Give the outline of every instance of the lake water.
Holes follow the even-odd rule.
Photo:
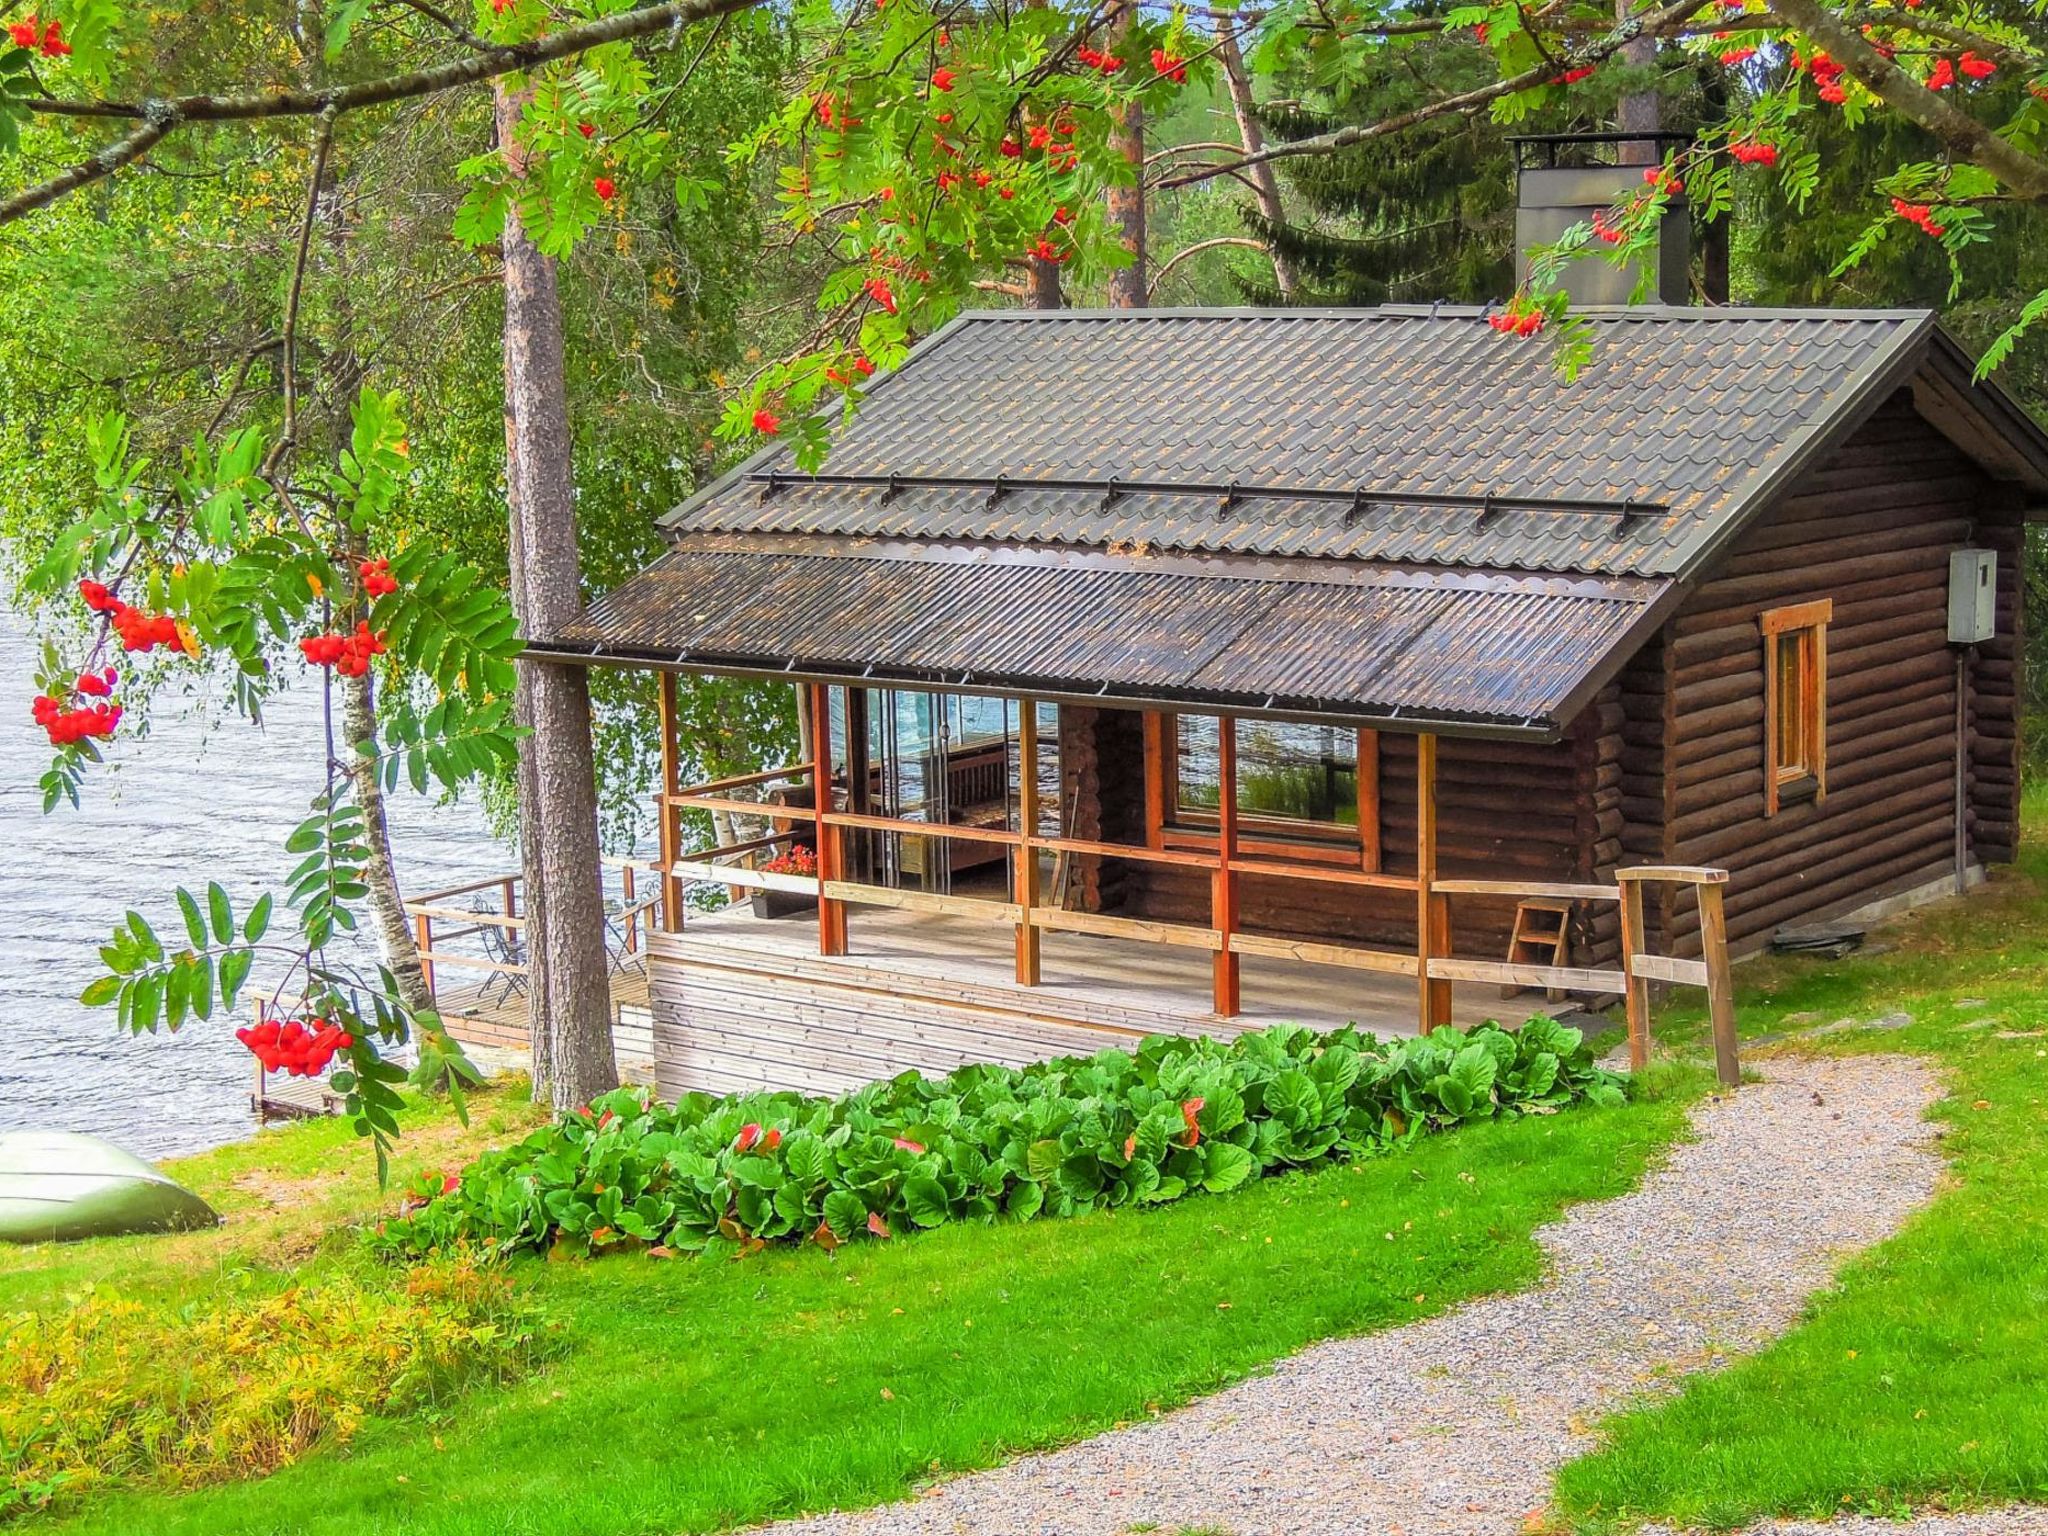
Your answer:
[[[163,934],[183,932],[170,891],[219,879],[241,911],[293,864],[281,846],[323,784],[319,689],[310,686],[272,702],[264,727],[160,713],[147,740],[117,739],[105,768],[89,777],[82,813],[65,805],[45,817],[37,782],[51,756],[46,736],[29,718],[38,649],[24,620],[0,604],[0,1130],[36,1127],[93,1132],[150,1159],[193,1152],[252,1134],[252,1059],[231,1032],[247,1018],[191,1022],[176,1034],[130,1037],[117,1031],[111,1010],[85,1010],[77,995],[98,970],[97,949],[126,908],[138,907]],[[407,891],[432,889],[515,867],[514,853],[490,838],[478,809],[399,793],[391,801],[396,855]]]

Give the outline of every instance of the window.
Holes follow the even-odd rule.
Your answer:
[[[1236,723],[1237,809],[1242,841],[1299,849],[1323,845],[1345,862],[1355,862],[1362,852],[1377,867],[1377,734],[1351,727],[1290,722],[1240,720]],[[1150,767],[1154,840],[1214,837],[1220,808],[1221,722],[1211,715],[1154,716],[1147,732],[1154,743]]]
[[[1774,815],[1787,802],[1824,799],[1826,780],[1826,626],[1833,615],[1830,599],[1764,611],[1759,620],[1764,646],[1766,815]]]

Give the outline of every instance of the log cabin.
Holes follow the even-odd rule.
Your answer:
[[[974,312],[921,343],[834,437],[816,473],[771,444],[665,519],[669,551],[531,651],[551,660],[654,669],[663,680],[662,929],[647,946],[660,1089],[845,1088],[895,1072],[1090,1050],[1159,1029],[1223,1033],[1284,1018],[1405,1030],[1701,977],[1708,949],[1755,950],[1779,928],[1960,890],[2015,853],[2019,783],[2019,558],[2026,519],[2048,500],[2048,436],[1924,312],[1653,307],[1591,308],[1592,361],[1567,380],[1544,341],[1501,335],[1478,309]],[[673,734],[675,677],[698,672],[795,683],[804,721],[801,761],[703,786],[680,783]],[[707,811],[722,831],[707,848],[689,818]]]

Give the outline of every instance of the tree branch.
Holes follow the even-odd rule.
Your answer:
[[[1187,258],[1209,250],[1224,247],[1247,248],[1269,257],[1271,252],[1263,242],[1244,236],[1220,236],[1203,240],[1182,248],[1156,269],[1147,294],[1156,294],[1172,269]]]
[[[1773,9],[1894,110],[1935,136],[1951,153],[1995,175],[2019,196],[2048,203],[2048,163],[2030,156],[1887,60],[1858,32],[1827,10],[1820,0],[1773,0]]]
[[[123,138],[46,181],[0,201],[0,226],[40,209],[79,188],[109,176],[143,156],[170,132],[175,123],[169,119],[147,118]]]
[[[1162,190],[1187,185],[1280,159],[1326,155],[1402,131],[1439,117],[1469,112],[1507,95],[1553,82],[1562,71],[1602,62],[1639,37],[1652,35],[1691,16],[1700,9],[1700,0],[1674,0],[1658,8],[1640,13],[1608,31],[1603,37],[1583,48],[1484,86],[1369,124],[1353,124],[1327,134],[1271,146],[1227,164],[1205,167],[1157,182]]]
[[[0,203],[0,226],[133,162],[176,128],[191,123],[238,121],[346,112],[454,90],[568,58],[607,43],[631,40],[752,8],[764,0],[670,0],[574,26],[528,42],[498,47],[438,66],[323,89],[266,88],[238,94],[198,94],[132,103],[32,98],[22,104],[40,114],[137,119],[141,125],[128,137],[49,181]]]

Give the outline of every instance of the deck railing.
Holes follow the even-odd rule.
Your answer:
[[[1039,984],[1042,932],[1077,932],[1208,950],[1214,956],[1214,1012],[1225,1017],[1239,1012],[1239,960],[1248,954],[1411,977],[1417,982],[1418,1022],[1424,1031],[1450,1021],[1450,984],[1463,981],[1621,995],[1625,1000],[1631,1060],[1639,1068],[1649,1055],[1648,984],[1654,982],[1702,986],[1708,991],[1718,1073],[1732,1087],[1739,1075],[1722,903],[1723,869],[1654,865],[1616,871],[1614,884],[1449,879],[1435,873],[1435,738],[1419,736],[1416,874],[1243,855],[1235,837],[1233,732],[1227,719],[1220,734],[1223,797],[1213,849],[1109,842],[1042,833],[1035,772],[1022,772],[1016,828],[918,821],[840,809],[833,804],[830,766],[823,751],[817,760],[683,787],[670,778],[660,800],[665,927],[680,932],[685,918],[684,885],[693,882],[806,895],[818,901],[821,952],[844,954],[848,904],[945,913],[1014,928],[1018,983]],[[1454,958],[1451,901],[1457,895],[1615,902],[1620,908],[1622,939],[1619,969]],[[1238,923],[1238,879],[1245,874],[1413,894],[1418,938],[1413,952],[1242,932]],[[1041,858],[1103,857],[1210,873],[1211,921],[1197,924],[1070,910],[1041,900]],[[1011,857],[1007,899],[895,888],[846,878],[845,838],[862,831],[1001,846]],[[1692,888],[1700,906],[1703,960],[1661,956],[1645,951],[1643,887],[1654,882]],[[682,811],[719,811],[755,819],[762,827],[728,844],[683,855]],[[740,861],[799,841],[814,846],[819,872],[814,876],[764,870]],[[1025,705],[1019,751],[1025,764],[1036,763],[1035,709]],[[822,699],[812,698],[813,741],[828,741]]]
[[[438,998],[438,974],[442,966],[479,975],[486,993],[495,977],[509,990],[521,989],[530,973],[524,940],[527,917],[522,908],[523,875],[513,872],[493,875],[422,894],[405,902],[427,987]],[[656,899],[642,894],[640,875],[658,872],[659,866],[651,861],[605,856],[602,866],[617,879],[617,895],[607,894],[607,924],[618,931],[607,947],[627,956],[637,956],[644,947],[643,925],[652,920]],[[473,942],[477,948],[460,949],[453,946]]]

